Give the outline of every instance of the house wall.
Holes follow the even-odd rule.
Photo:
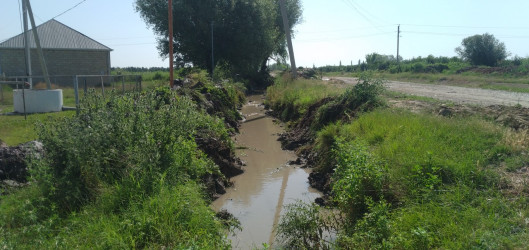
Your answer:
[[[43,53],[52,83],[60,85],[68,85],[72,84],[72,79],[74,75],[93,75],[110,74],[110,51],[80,50],[62,50],[44,49]],[[13,76],[25,76],[25,70],[24,49],[4,49],[0,48],[0,75],[5,74],[6,77]],[[31,60],[32,74],[36,76],[43,75],[38,57],[37,49],[31,49]]]

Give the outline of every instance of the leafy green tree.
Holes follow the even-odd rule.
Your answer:
[[[213,25],[214,35],[214,55],[215,65],[219,64],[226,65],[228,70],[246,77],[251,77],[267,71],[266,61],[271,57],[278,57],[283,58],[287,56],[286,45],[286,40],[281,17],[278,0],[232,0],[228,1],[208,0],[173,0],[173,22],[175,61],[181,65],[188,64],[211,70],[211,30]],[[168,5],[166,0],[136,0],[136,10],[158,36],[158,49],[161,56],[168,56],[168,24],[167,19]],[[302,12],[300,0],[286,0],[286,6],[291,30],[300,21]]]
[[[455,49],[461,58],[468,61],[474,65],[496,66],[499,62],[503,60],[508,56],[508,52],[506,51],[505,44],[496,39],[493,35],[486,33],[482,35],[476,35],[465,38],[462,42],[460,47],[458,47]]]

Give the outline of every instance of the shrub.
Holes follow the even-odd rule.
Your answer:
[[[162,80],[163,77],[162,76],[160,72],[156,72],[153,77],[152,79],[155,80]]]
[[[222,122],[204,114],[187,98],[179,97],[163,88],[156,91],[122,96],[113,95],[107,100],[103,100],[101,96],[91,94],[81,105],[81,111],[78,116],[40,125],[39,137],[45,146],[46,157],[32,165],[34,177],[42,187],[46,197],[55,204],[60,212],[67,213],[77,210],[86,203],[94,200],[105,186],[130,182],[131,187],[141,187],[133,195],[139,197],[147,195],[153,191],[157,179],[163,175],[166,181],[174,184],[187,178],[196,179],[207,173],[218,172],[218,168],[198,152],[193,137],[199,135],[229,141],[229,136]],[[126,199],[119,202],[127,202]]]
[[[354,222],[369,210],[366,201],[370,199],[377,201],[383,197],[383,190],[387,183],[387,168],[377,159],[371,155],[363,144],[354,141],[346,142],[339,138],[333,151],[337,162],[335,171],[332,178],[332,186],[333,198],[337,203],[340,209]]]
[[[364,74],[358,79],[358,83],[351,88],[347,89],[344,93],[337,97],[332,101],[320,107],[318,111],[314,122],[311,127],[315,130],[318,130],[330,123],[335,122],[344,117],[351,116],[358,112],[363,112],[371,110],[382,105],[382,101],[380,95],[384,89],[382,80],[378,79],[373,79],[369,74]]]
[[[328,232],[333,229],[323,216],[323,215],[319,206],[313,203],[307,204],[300,201],[296,202],[285,206],[286,211],[284,215],[282,216],[277,228],[277,239],[281,246],[290,249],[326,249],[330,247],[329,237]]]
[[[395,247],[390,244],[389,239],[391,235],[390,205],[383,200],[375,202],[370,198],[367,198],[366,202],[368,211],[362,217],[352,228],[345,229],[340,233],[336,244],[342,248],[349,249],[391,249]]]

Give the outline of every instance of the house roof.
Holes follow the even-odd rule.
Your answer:
[[[71,28],[53,19],[52,19],[36,27],[40,40],[41,47],[44,49],[70,49],[93,50],[100,50],[111,51],[112,49]],[[17,49],[24,48],[24,36],[23,33],[0,43],[0,48],[15,48]],[[31,48],[37,48],[33,36],[33,32],[28,33]]]

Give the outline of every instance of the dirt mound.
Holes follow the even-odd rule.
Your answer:
[[[311,127],[316,117],[316,114],[320,107],[328,103],[333,99],[329,98],[325,98],[314,104],[309,107],[306,113],[299,122],[298,122],[286,132],[281,134],[279,139],[281,142],[284,149],[290,150],[294,150],[300,147],[313,141],[315,137],[311,131]]]
[[[207,137],[209,138],[203,138],[197,137],[195,140],[198,146],[214,163],[218,165],[221,172],[226,178],[229,178],[243,173],[242,165],[243,164],[240,158],[236,157],[234,151],[227,145],[226,145],[221,141],[215,138]],[[214,174],[211,174],[204,177],[203,180],[206,185],[209,194],[215,199],[220,195],[226,193],[225,188],[231,185],[228,180]]]
[[[35,141],[34,141],[12,147],[8,146],[2,142],[0,142],[0,186],[5,187],[17,187],[27,182],[27,178],[29,174],[26,160],[30,157],[39,157],[44,153],[42,143]]]
[[[458,74],[465,72],[471,72],[483,74],[489,74],[496,73],[501,74],[510,73],[514,72],[514,68],[510,67],[483,67],[471,66],[473,67],[469,67],[461,69],[455,72]]]

